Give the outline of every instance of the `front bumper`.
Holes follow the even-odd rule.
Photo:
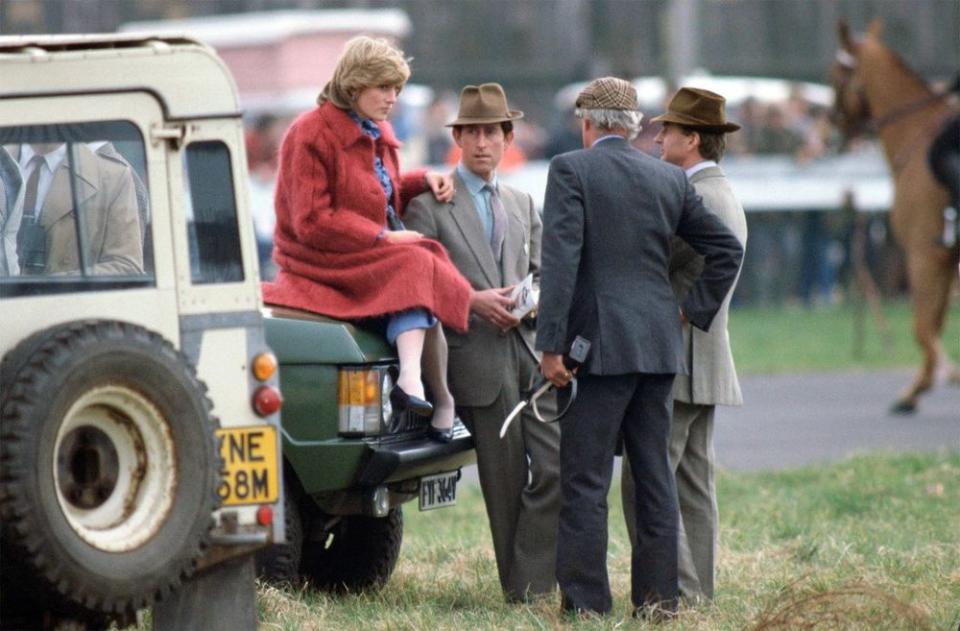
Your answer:
[[[355,479],[356,486],[368,488],[383,484],[389,484],[443,472],[451,471],[476,462],[473,438],[459,420],[455,426],[454,439],[449,443],[439,443],[422,436],[414,438],[395,436],[371,443],[363,457]]]

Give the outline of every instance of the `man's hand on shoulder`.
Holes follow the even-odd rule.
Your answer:
[[[511,287],[495,289],[489,289],[477,291],[472,291],[470,298],[470,310],[502,330],[507,330],[518,325],[521,321],[509,312],[514,307],[514,302],[510,299]]]

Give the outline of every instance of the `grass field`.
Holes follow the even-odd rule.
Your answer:
[[[886,302],[882,309],[890,331],[889,345],[885,344],[873,315],[865,310],[861,315],[854,306],[848,304],[810,309],[787,307],[778,309],[740,308],[731,310],[729,328],[732,346],[738,370],[742,375],[777,372],[864,370],[897,367],[919,367],[921,355],[913,337],[910,305],[907,301]],[[954,299],[943,338],[943,347],[954,361],[960,361],[960,300]],[[855,355],[860,334],[862,338],[859,355]]]
[[[721,527],[717,599],[712,605],[684,606],[677,622],[661,628],[710,630],[875,629],[957,629],[960,615],[960,454],[900,456],[876,455],[858,457],[834,465],[774,473],[744,474],[721,473],[718,481]],[[431,513],[406,512],[407,527],[400,562],[387,587],[378,594],[334,598],[305,589],[260,587],[261,629],[491,630],[508,629],[642,629],[648,626],[629,617],[629,552],[616,483],[611,493],[611,532],[608,564],[615,598],[614,614],[604,619],[570,621],[560,616],[558,599],[522,606],[502,603],[481,499],[477,487],[464,487],[458,506]]]
[[[678,621],[662,629],[781,631],[799,629],[958,630],[960,614],[960,453],[935,455],[866,455],[831,465],[780,472],[742,474],[721,471],[717,481],[722,523],[715,603],[683,607]],[[642,629],[648,626],[629,617],[629,549],[619,501],[619,484],[611,489],[609,568],[615,599],[615,614],[605,619],[570,621],[560,616],[558,599],[522,606],[508,606],[502,602],[482,499],[477,486],[462,487],[457,507],[419,514],[413,504],[407,504],[405,538],[398,567],[383,592],[335,598],[306,588],[259,586],[258,606],[263,630],[404,630],[417,631],[529,629]],[[890,347],[884,347],[873,316],[866,314],[862,352],[855,358],[857,313],[849,304],[816,309],[737,309],[731,312],[730,333],[739,373],[867,370],[919,366],[920,356],[912,337],[910,306],[904,301],[884,305],[891,336]],[[955,299],[943,345],[953,359],[960,362],[960,304]]]

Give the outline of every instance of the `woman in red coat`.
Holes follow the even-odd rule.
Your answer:
[[[408,200],[430,187],[439,201],[449,201],[453,195],[453,178],[420,170],[400,174],[397,153],[399,144],[386,120],[410,71],[402,53],[383,41],[361,36],[347,41],[332,78],[318,98],[319,107],[297,117],[282,142],[275,200],[276,222],[273,258],[279,268],[275,281],[262,285],[266,303],[302,309],[341,319],[360,319],[387,315],[387,338],[397,346],[401,371],[390,397],[394,407],[433,417],[428,435],[444,443],[452,439],[454,404],[446,382],[446,342],[439,321],[455,330],[466,331],[471,289],[439,244],[403,227],[401,214]],[[425,400],[420,363],[434,397],[434,406]]]

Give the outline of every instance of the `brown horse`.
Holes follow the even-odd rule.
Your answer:
[[[943,124],[957,109],[946,94],[934,91],[880,41],[880,21],[874,21],[863,38],[854,41],[844,20],[839,25],[840,48],[830,73],[835,91],[834,121],[847,140],[869,131],[878,132],[894,182],[894,202],[889,214],[893,233],[905,253],[914,315],[914,334],[924,356],[922,368],[912,384],[901,393],[890,411],[909,414],[915,410],[918,396],[933,386],[938,366],[942,367],[951,383],[960,384],[960,371],[943,352],[941,338],[949,305],[952,285],[957,276],[960,247],[944,245],[944,208],[950,204],[948,190],[934,179],[928,166],[927,153],[933,139]]]

